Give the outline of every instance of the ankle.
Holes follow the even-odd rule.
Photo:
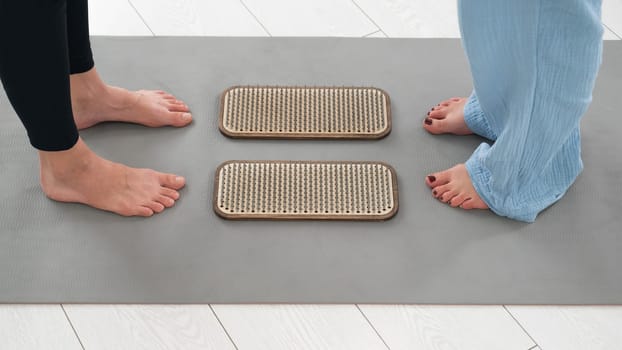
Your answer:
[[[108,93],[108,87],[100,77],[95,68],[93,68],[85,73],[73,74],[70,77],[70,83],[72,100],[76,102],[82,103],[91,101],[99,97],[103,94]]]
[[[51,152],[43,151],[39,151],[42,186],[48,180],[70,181],[76,175],[87,172],[91,168],[96,156],[80,138],[78,141],[71,149],[64,151]]]

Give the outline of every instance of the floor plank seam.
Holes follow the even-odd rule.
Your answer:
[[[502,305],[503,308],[510,316],[515,322],[523,331],[532,341],[535,345],[531,348],[527,350],[530,350],[539,347],[539,345],[535,340],[518,320],[510,311],[507,307],[506,305]]]
[[[362,8],[355,0],[351,0],[354,5],[374,24],[378,29],[378,31],[382,32],[385,36],[385,37],[389,38],[389,37],[385,31],[379,26],[377,22],[373,20],[373,18],[365,12]],[[373,34],[372,32],[371,34],[367,34],[369,35]]]
[[[602,23],[605,28],[606,28],[618,38],[618,39],[622,40],[622,36],[620,35],[616,32],[610,27],[604,23]]]
[[[257,22],[263,29],[268,35],[268,36],[272,37],[273,35],[269,32],[267,28],[259,19],[250,9],[245,3],[243,0],[239,0],[242,5],[248,12]]]
[[[356,307],[367,322],[373,330],[381,340],[385,346],[388,350],[392,350],[391,349],[387,343],[369,319],[362,310],[358,304],[355,304]]]
[[[228,331],[222,322],[214,309],[210,303],[209,306],[209,307],[213,314],[216,319],[229,339],[236,350],[239,350],[231,335],[230,335]]]
[[[154,32],[147,23],[146,21],[134,5],[131,1],[132,0],[127,0],[129,4],[133,9],[135,12],[139,17],[143,23],[148,29],[151,32],[152,36],[156,36]]]
[[[534,346],[526,350],[533,350],[539,348],[539,346],[538,345],[534,345]]]
[[[375,31],[370,33],[363,36],[365,38],[380,32],[382,32],[381,30],[377,30]]]
[[[85,350],[85,347],[82,342],[76,330],[67,313],[65,309],[64,308],[63,304],[59,304],[63,312],[73,331],[73,332],[77,339],[82,349]]]

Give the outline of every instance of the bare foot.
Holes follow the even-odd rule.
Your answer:
[[[133,91],[107,85],[101,80],[95,68],[85,73],[71,75],[71,95],[74,118],[78,129],[84,129],[99,123],[110,121],[135,123],[151,127],[169,126],[182,127],[192,122],[192,117],[186,104],[178,100],[172,95],[162,91],[149,91],[145,90]]]
[[[473,186],[466,168],[464,164],[459,164],[447,170],[426,176],[426,183],[432,190],[433,196],[442,202],[446,203],[453,207],[460,207],[463,209],[488,209],[487,205],[480,197]]]
[[[466,98],[452,98],[442,102],[430,110],[423,122],[424,129],[433,134],[443,134],[468,135],[473,133],[468,127],[464,119],[464,107],[468,99]]]
[[[176,175],[160,173],[149,169],[138,169],[132,168],[100,158],[93,153],[80,138],[77,144],[72,148],[66,151],[52,152],[39,151],[41,171],[41,187],[48,197],[57,201],[82,203],[100,209],[113,212],[125,216],[150,216],[174,205],[179,196],[178,190],[185,185],[185,179]]]

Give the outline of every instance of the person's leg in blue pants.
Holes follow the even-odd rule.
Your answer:
[[[601,0],[570,0],[566,1],[546,0],[461,0],[459,4],[460,23],[464,47],[468,57],[474,84],[474,91],[469,99],[453,99],[440,103],[424,122],[424,127],[433,133],[478,134],[491,140],[492,144],[482,143],[465,164],[429,176],[425,179],[437,198],[452,205],[467,208],[489,208],[499,215],[533,223],[538,213],[561,198],[582,170],[579,123],[591,101],[591,95],[601,59],[602,43],[602,27],[600,19]]]

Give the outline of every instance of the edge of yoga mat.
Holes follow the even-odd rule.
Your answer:
[[[622,215],[622,187],[617,176],[622,168],[621,120],[615,117],[617,96],[622,88],[622,42],[606,42],[602,66],[592,105],[582,124],[584,172],[562,200],[542,213],[533,225],[515,222],[484,211],[460,211],[434,200],[423,180],[427,173],[444,169],[466,159],[483,140],[475,136],[431,136],[420,127],[428,108],[451,95],[468,94],[472,88],[468,66],[458,39],[241,38],[94,38],[92,42],[99,71],[109,83],[132,89],[163,89],[183,99],[192,109],[195,121],[186,128],[148,128],[127,124],[107,123],[80,132],[89,147],[105,158],[136,167],[145,167],[186,176],[187,184],[177,205],[152,218],[125,218],[76,204],[58,203],[45,198],[39,187],[36,155],[5,96],[0,90],[0,173],[8,180],[0,183],[0,301],[7,303],[146,303],[177,304],[220,303],[507,304],[611,305],[622,303]],[[218,219],[211,206],[214,169],[227,159],[383,159],[399,171],[400,213],[391,220],[378,222],[231,221]],[[394,127],[390,136],[381,140],[349,142],[305,140],[288,141],[228,139],[218,131],[218,95],[233,84],[339,85],[345,82],[354,85],[379,85],[391,94]]]

